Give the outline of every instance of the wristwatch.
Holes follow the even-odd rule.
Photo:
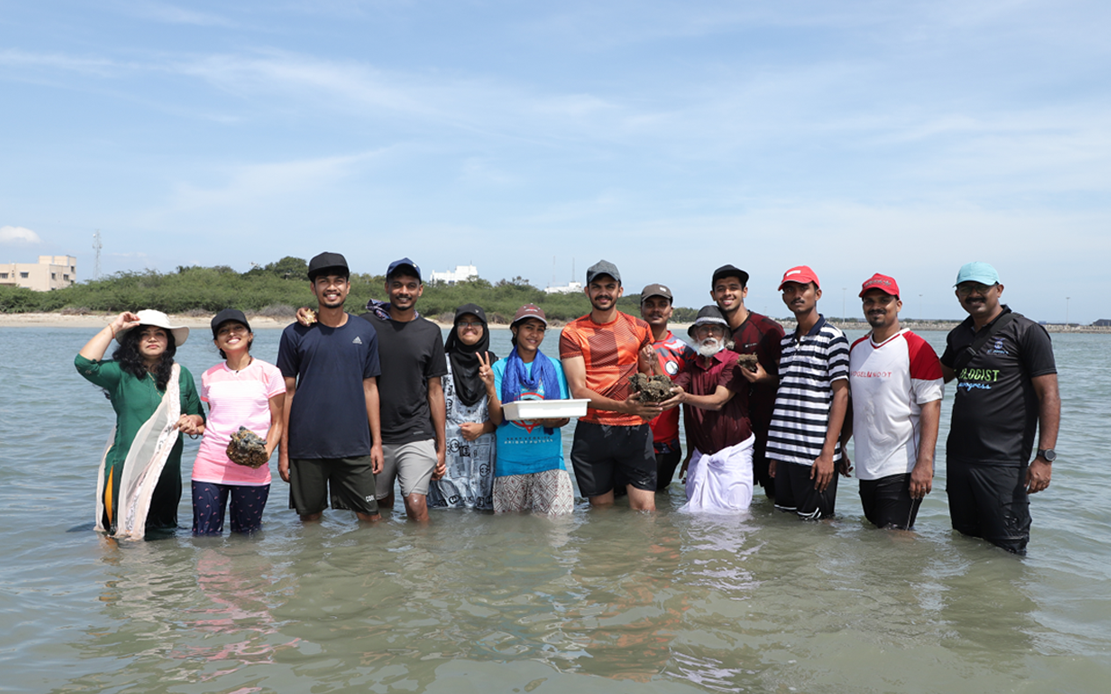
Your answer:
[[[1042,458],[1049,463],[1053,463],[1057,457],[1056,451],[1053,449],[1039,449],[1037,452],[1037,456]]]

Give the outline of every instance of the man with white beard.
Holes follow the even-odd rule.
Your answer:
[[[717,513],[746,511],[751,503],[753,488],[752,457],[755,440],[748,415],[749,383],[740,372],[739,355],[730,350],[734,343],[726,339],[728,324],[716,305],[702,307],[688,333],[694,339],[697,356],[685,362],[674,382],[679,391],[663,405],[668,408],[683,403],[688,454],[682,469],[681,478],[686,475],[687,504],[680,510]]]

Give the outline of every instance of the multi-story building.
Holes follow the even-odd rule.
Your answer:
[[[76,281],[76,256],[39,256],[38,263],[12,263],[0,264],[0,285],[6,285],[23,287],[37,291],[47,291],[67,287]]]

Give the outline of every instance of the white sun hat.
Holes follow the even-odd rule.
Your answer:
[[[168,316],[160,311],[147,309],[141,310],[136,313],[140,321],[140,326],[150,326],[162,328],[170,332],[173,336],[175,345],[180,346],[185,342],[189,334],[189,328],[185,326],[177,326],[171,325]],[[116,336],[116,340],[122,343],[122,336],[131,329],[119,330]]]

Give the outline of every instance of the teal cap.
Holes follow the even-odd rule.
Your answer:
[[[992,265],[984,262],[971,262],[962,266],[959,271],[954,286],[971,281],[990,286],[999,283],[999,277],[998,273]]]

